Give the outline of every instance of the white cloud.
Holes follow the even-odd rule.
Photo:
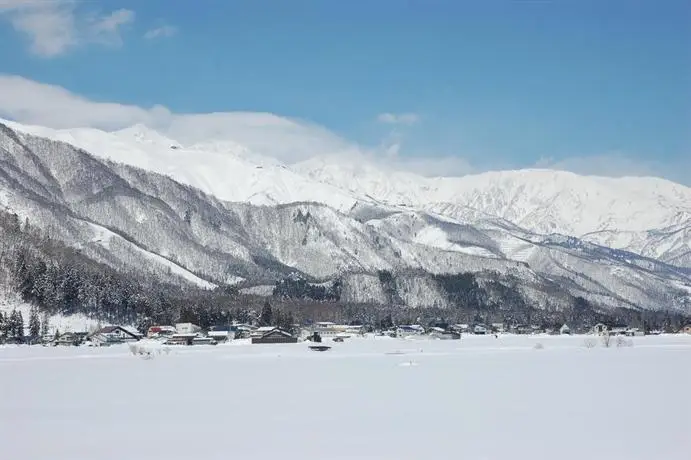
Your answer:
[[[402,125],[411,125],[415,124],[421,120],[418,114],[412,113],[382,113],[377,116],[377,120],[381,123],[389,124]]]
[[[123,42],[120,33],[121,27],[134,21],[134,12],[129,10],[121,9],[105,15],[79,12],[77,7],[80,2],[73,0],[0,0],[0,19],[7,19],[15,30],[21,33],[29,39],[31,52],[41,57],[54,57],[60,55],[81,44],[95,43],[118,46]]]
[[[88,26],[85,33],[90,41],[110,45],[114,45],[118,46],[122,44],[122,38],[120,34],[120,29],[124,26],[133,22],[136,14],[133,11],[125,9],[119,9],[108,15],[102,16],[97,16],[90,18]]]
[[[22,123],[40,125],[54,128],[91,127],[109,131],[124,128],[140,123],[159,131],[186,145],[209,141],[231,140],[241,144],[258,153],[271,156],[287,162],[299,161],[318,154],[346,154],[359,148],[322,127],[299,120],[291,119],[268,113],[242,112],[209,113],[201,114],[174,114],[161,105],[148,108],[115,103],[92,101],[72,93],[61,87],[40,83],[21,77],[0,74],[0,116]]]
[[[9,118],[21,122],[56,128],[83,127],[92,127],[107,130],[117,129],[139,123],[154,125],[160,120],[164,120],[171,115],[166,108],[158,106],[149,109],[115,103],[95,102],[76,95],[59,86],[44,84],[17,76],[0,75],[0,116]]]
[[[144,38],[148,39],[163,38],[170,37],[176,34],[179,30],[175,27],[170,25],[165,25],[163,26],[148,30],[144,35]]]
[[[22,123],[58,128],[91,127],[109,131],[120,129],[141,123],[186,145],[212,141],[232,141],[245,146],[256,153],[273,157],[290,164],[316,156],[335,155],[350,161],[371,161],[398,169],[430,176],[454,176],[480,172],[490,168],[479,168],[459,155],[440,155],[423,152],[413,155],[401,153],[403,144],[401,135],[390,135],[377,147],[362,146],[344,139],[323,127],[305,121],[283,117],[274,114],[251,112],[196,113],[177,114],[162,106],[146,107],[88,100],[61,87],[41,83],[17,76],[0,74],[0,118],[7,118]],[[573,157],[559,161],[549,158],[540,160],[534,167],[568,170],[576,173],[612,176],[647,175],[662,177],[690,184],[686,173],[691,167],[688,160],[682,166],[678,162],[669,164],[641,161],[622,154],[609,154],[589,157]]]

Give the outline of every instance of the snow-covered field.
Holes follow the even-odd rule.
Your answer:
[[[320,459],[688,459],[691,451],[691,335],[633,337],[633,346],[586,348],[583,337],[470,336],[458,341],[386,339],[351,339],[323,353],[311,352],[305,343],[278,345],[250,345],[239,343],[218,346],[170,347],[169,353],[154,353],[152,360],[133,356],[127,346],[98,349],[92,348],[0,347],[0,450],[3,458],[66,460],[152,460],[253,458]]]

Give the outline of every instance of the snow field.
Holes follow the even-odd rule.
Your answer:
[[[102,349],[82,347],[57,348],[8,346],[0,348],[3,397],[0,401],[0,443],[5,458],[52,459],[181,459],[274,458],[279,455],[291,459],[498,459],[686,459],[691,445],[688,420],[691,406],[688,390],[691,379],[691,336],[634,337],[632,346],[586,348],[583,336],[465,336],[459,342],[421,339],[352,338],[323,353],[310,351],[305,343],[278,345],[249,345],[245,340],[217,346],[175,347],[148,360],[132,354],[126,345]]]

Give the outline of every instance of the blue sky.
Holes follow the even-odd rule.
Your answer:
[[[21,0],[0,0],[0,42],[0,73],[60,87],[85,98],[147,108],[160,103],[173,113],[266,112],[316,123],[353,143],[369,146],[395,145],[399,156],[421,158],[460,158],[469,171],[542,165],[609,174],[626,167],[625,173],[664,175],[680,181],[679,166],[690,164],[691,148],[691,2],[680,0],[580,0],[546,1],[472,0],[378,1],[283,0],[171,2],[165,0],[81,2],[53,1],[39,5]],[[70,37],[53,25],[61,20],[74,29]]]

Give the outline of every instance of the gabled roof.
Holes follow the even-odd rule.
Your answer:
[[[281,329],[274,327],[276,328],[273,328],[269,331],[263,334],[261,338],[266,337],[273,335],[279,334],[288,337],[293,337],[291,334]]]
[[[102,328],[95,333],[100,334],[109,334],[113,333],[117,331],[121,331],[131,336],[136,338],[142,335],[137,332],[129,330],[121,326],[109,325],[111,326],[106,326]]]

